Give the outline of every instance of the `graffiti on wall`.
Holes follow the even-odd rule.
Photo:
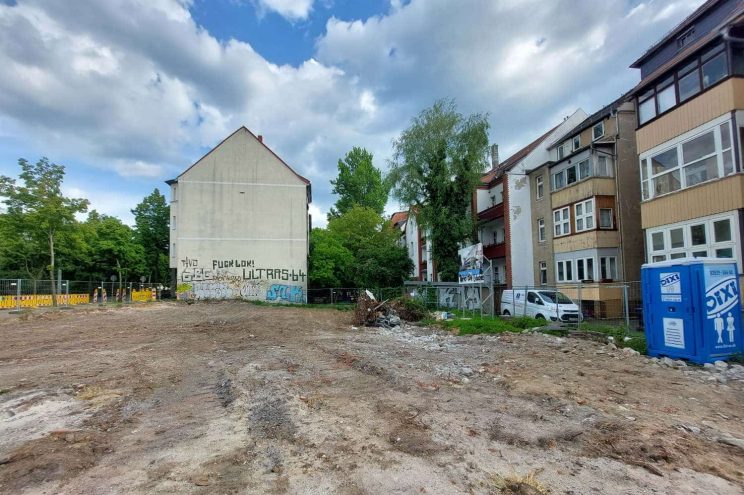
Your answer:
[[[481,296],[480,287],[476,286],[463,286],[463,303],[465,308],[469,310],[475,310],[480,309],[481,305]]]
[[[207,299],[234,299],[263,300],[277,302],[305,303],[306,299],[304,285],[288,284],[278,284],[274,282],[305,282],[307,277],[303,270],[291,268],[269,268],[257,267],[255,261],[250,259],[238,259],[212,260],[208,267],[200,266],[199,259],[186,257],[180,260],[179,279],[176,296],[180,299],[202,300]]]
[[[303,286],[277,284],[273,284],[266,293],[266,301],[284,301],[294,303],[301,303],[305,302],[305,296]]]
[[[439,287],[438,290],[438,303],[440,307],[455,308],[459,308],[459,287]]]

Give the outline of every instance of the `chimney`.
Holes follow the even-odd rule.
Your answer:
[[[263,137],[262,135],[258,135],[257,138],[260,143],[263,143]]]
[[[499,159],[498,144],[492,144],[491,147],[491,156],[492,170],[494,170],[498,167],[499,163]]]

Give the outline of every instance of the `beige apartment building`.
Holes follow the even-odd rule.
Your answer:
[[[262,138],[241,127],[176,178],[167,182],[171,188],[171,232],[170,267],[179,299],[242,299],[289,303],[304,303],[307,296],[307,263],[309,240],[309,223],[308,206],[311,200],[310,182],[296,172],[263,143]]]
[[[637,159],[635,144],[635,107],[629,97],[624,96],[590,116],[548,146],[551,159],[529,174],[531,196],[534,285],[559,286],[571,297],[579,299],[577,283],[582,282],[582,310],[587,316],[608,317],[619,316],[623,294],[618,282],[639,281],[643,255],[640,216]]]
[[[633,91],[638,110],[637,146],[639,154],[642,226],[645,232],[646,257],[649,262],[689,257],[713,257],[735,259],[741,279],[744,241],[744,170],[742,164],[742,142],[744,138],[744,3],[736,0],[709,0],[653,46],[631,66],[640,69],[642,80]]]

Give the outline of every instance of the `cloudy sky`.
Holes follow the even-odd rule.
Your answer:
[[[313,182],[314,225],[323,224],[326,211],[334,202],[328,181],[336,175],[336,161],[355,145],[373,151],[377,167],[385,169],[393,140],[414,115],[440,97],[454,97],[462,113],[489,113],[492,142],[499,142],[503,159],[580,107],[590,114],[632,87],[640,76],[627,66],[703,0],[263,0],[0,0],[0,174],[16,176],[20,156],[34,162],[43,155],[67,167],[66,193],[89,198],[94,208],[131,222],[130,209],[156,187],[165,190],[164,180],[173,178],[240,125],[246,125],[299,172]]]

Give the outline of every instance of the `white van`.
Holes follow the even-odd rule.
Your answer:
[[[583,319],[578,307],[573,301],[561,292],[549,289],[518,290],[504,290],[502,294],[500,311],[501,315],[526,316],[541,319],[564,322],[579,321]]]

